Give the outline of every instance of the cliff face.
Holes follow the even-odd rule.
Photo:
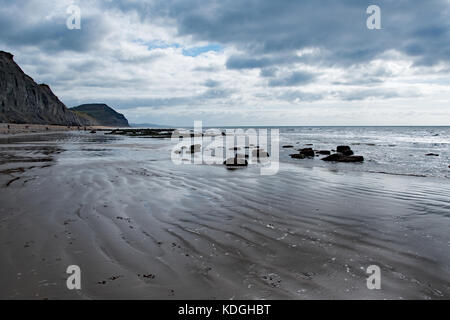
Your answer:
[[[99,125],[117,127],[129,127],[128,121],[123,114],[118,113],[106,104],[84,104],[79,106],[71,108],[70,110],[75,111],[79,113],[83,113],[93,118]]]
[[[14,62],[12,54],[0,50],[0,122],[39,124],[48,124],[78,126],[91,125],[98,125],[93,119],[84,115],[80,115],[70,111],[53,93],[48,85],[42,84],[38,85],[33,79],[24,73],[18,65]]]

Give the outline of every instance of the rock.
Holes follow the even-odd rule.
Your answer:
[[[315,155],[315,153],[313,149],[311,148],[302,148],[304,149],[299,149],[299,154],[290,154],[291,158],[298,159],[313,158]]]
[[[95,134],[97,132],[95,130],[91,130],[90,132],[91,134]]]
[[[294,159],[304,159],[307,157],[303,154],[290,154],[290,157]]]
[[[281,148],[293,148],[293,145],[285,145]]]
[[[78,114],[69,110],[54,94],[48,85],[44,84],[38,84],[30,77],[24,73],[18,65],[14,62],[12,54],[0,50],[0,122],[11,123],[55,124],[56,125],[84,126],[97,125],[97,122],[91,117]]]
[[[314,157],[315,155],[315,153],[313,149],[311,148],[304,148],[299,150],[301,155],[302,154],[305,155],[307,157]]]
[[[350,156],[354,154],[350,147],[348,146],[337,146],[336,152],[341,153],[346,156]]]
[[[337,147],[336,151],[340,153],[342,153],[346,151],[350,151],[352,149],[348,146],[337,146]]]
[[[341,153],[344,155],[347,156],[351,156],[355,153],[351,150],[347,150]]]
[[[235,166],[240,167],[246,166],[248,165],[248,161],[243,158],[233,157],[235,158],[229,158],[223,162],[224,165],[228,166],[237,167]]]
[[[319,154],[322,155],[331,155],[331,152],[327,150],[320,150],[316,152]]]
[[[364,161],[364,157],[362,156],[353,156],[355,155],[347,156],[340,153],[335,153],[337,154],[333,154],[322,159],[324,161],[346,162],[362,162]]]
[[[76,107],[70,108],[71,111],[74,111],[80,114],[84,114],[96,120],[96,122],[100,125],[114,127],[129,127],[128,121],[123,114],[117,112],[106,104],[84,104]]]
[[[132,129],[115,129],[108,133],[104,133],[106,134],[117,135],[124,135],[133,137],[137,137],[160,138],[171,138],[175,129],[154,129],[146,128],[144,129],[134,128]],[[177,137],[182,137],[178,135],[177,135]]]
[[[333,154],[329,156],[322,159],[324,161],[338,161],[343,157],[342,154],[334,153],[336,154]]]
[[[439,156],[439,154],[432,153],[428,153],[428,154],[425,155],[427,156]]]

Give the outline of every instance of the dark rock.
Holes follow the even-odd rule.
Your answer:
[[[427,156],[439,156],[439,154],[432,153],[428,153],[428,154],[425,155]]]
[[[339,161],[343,156],[342,154],[338,154],[336,153],[322,159],[324,161]]]
[[[138,277],[142,277],[148,279],[155,279],[156,276],[153,274],[141,274],[143,275],[138,274]]]
[[[233,157],[235,158],[229,158],[222,163],[227,166],[240,167],[246,166],[248,165],[248,161],[243,158],[237,157]]]
[[[290,154],[290,157],[294,159],[304,159],[307,157],[303,154],[299,154],[301,153],[297,154]]]
[[[145,129],[116,129],[110,132],[105,134],[119,135],[123,135],[135,137],[158,138],[171,138],[172,136],[179,137],[181,137],[179,135],[175,135],[174,133],[175,129],[153,129],[147,128]]]
[[[345,150],[347,151],[343,151],[342,154],[346,156],[351,156],[355,153],[351,150]]]
[[[322,155],[331,155],[331,152],[327,150],[320,150],[316,152],[319,154]]]
[[[337,146],[337,152],[342,153],[349,151],[351,151],[351,148],[348,146]]]
[[[337,154],[333,154],[322,159],[324,161],[346,162],[362,162],[364,161],[364,157],[362,156],[356,156],[350,155],[352,156],[346,156],[340,153],[335,153]]]
[[[0,50],[0,122],[9,123],[23,123],[44,124],[67,125],[74,126],[83,125],[98,125],[94,119],[87,116],[83,116],[69,110],[54,94],[48,85],[44,84],[39,85],[30,77],[24,73],[18,65],[14,62],[12,54]]]
[[[300,152],[300,154],[302,154],[307,157],[313,157],[315,156],[315,152],[314,151],[312,148],[304,148],[299,150]]]
[[[285,145],[281,148],[293,148],[293,145]]]

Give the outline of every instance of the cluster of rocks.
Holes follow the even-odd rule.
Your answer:
[[[147,128],[145,129],[115,129],[109,132],[108,132],[104,134],[119,135],[123,135],[137,137],[159,138],[171,138],[173,133],[176,129],[153,129]]]
[[[270,156],[268,152],[264,149],[257,146],[250,147],[246,145],[245,149],[251,149],[251,153],[240,153],[242,147],[233,147],[228,149],[234,151],[234,157],[231,157],[223,161],[223,165],[231,168],[236,167],[245,167],[249,164],[248,160],[250,156],[258,162],[262,162],[267,161]],[[202,146],[201,144],[193,144],[189,146],[191,147],[184,146],[179,150],[173,151],[177,154],[182,154],[183,152],[187,154],[194,154],[198,152],[201,152]]]
[[[250,155],[246,154],[241,154],[236,152],[234,158],[229,158],[222,163],[228,167],[244,167],[248,165],[248,161],[245,159],[248,159]],[[252,151],[252,158],[255,159],[259,162],[263,162],[263,161],[268,159],[269,157],[269,153],[265,150],[264,149],[259,147],[260,146],[256,146]],[[234,147],[232,150],[237,151],[241,149],[238,147]],[[248,149],[248,147],[245,148]]]
[[[290,154],[291,158],[297,159],[314,158],[315,156],[315,151],[311,148],[305,148],[297,150],[300,152],[297,154]]]
[[[289,155],[294,159],[307,159],[307,158],[311,159],[321,155],[327,156],[320,160],[326,161],[341,162],[363,162],[365,157],[361,156],[354,155],[354,153],[349,146],[338,146],[336,149],[336,153],[332,153],[328,150],[315,150],[312,148],[306,148],[298,149],[299,153]]]

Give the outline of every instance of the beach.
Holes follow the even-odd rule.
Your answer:
[[[53,125],[25,124],[0,123],[0,137],[7,137],[20,135],[35,134],[39,133],[39,134],[60,132],[77,130],[79,131],[96,130],[103,129],[107,129],[110,127],[102,126],[73,126]]]
[[[279,170],[275,175],[260,175],[260,166],[251,166],[238,170],[228,170],[222,165],[175,164],[170,160],[174,143],[169,139],[135,138],[80,131],[69,131],[23,136],[0,136],[0,284],[0,299],[450,299],[450,187],[446,169],[441,163],[438,170],[424,169],[425,174],[411,175],[400,163],[401,172],[385,172],[369,162],[369,170],[351,169],[359,164],[331,165],[287,160],[289,151],[281,154]],[[68,290],[66,268],[75,264],[81,268],[81,290]],[[367,268],[373,264],[381,269],[381,290],[369,290],[367,286]],[[441,161],[448,153],[448,147],[439,146],[442,154],[431,161]],[[281,136],[281,145],[288,142],[289,133]]]

